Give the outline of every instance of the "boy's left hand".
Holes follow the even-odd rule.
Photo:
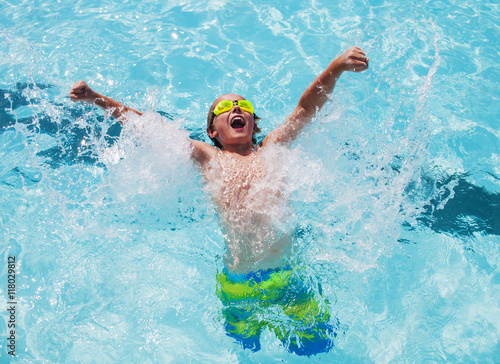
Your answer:
[[[359,72],[363,71],[367,69],[369,60],[363,50],[358,47],[351,47],[340,56],[344,70],[354,72]]]

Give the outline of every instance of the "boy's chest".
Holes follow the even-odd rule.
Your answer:
[[[221,176],[224,180],[224,185],[234,185],[248,190],[255,182],[262,181],[265,175],[265,169],[262,161],[258,157],[249,157],[243,158],[226,158],[221,161],[220,168]]]
[[[212,164],[210,169],[205,171],[205,175],[207,182],[207,187],[214,201],[220,209],[222,219],[233,228],[239,231],[246,230],[256,233],[271,224],[274,219],[279,219],[286,211],[282,209],[285,196],[283,195],[284,179],[281,174],[276,175],[276,168],[272,169],[268,160],[258,155],[245,157],[236,156],[227,158],[223,155]]]
[[[218,164],[218,168],[214,171],[218,180],[218,189],[217,193],[219,201],[226,207],[244,204],[248,204],[257,199],[263,194],[258,192],[262,187],[266,172],[265,166],[262,160],[258,156],[253,155],[245,157],[235,156],[225,157],[221,157]]]

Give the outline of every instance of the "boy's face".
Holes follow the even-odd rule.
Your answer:
[[[207,132],[210,137],[218,140],[223,147],[226,145],[240,145],[252,143],[252,138],[256,131],[256,123],[255,125],[253,114],[247,111],[243,111],[236,103],[232,109],[228,111],[215,116],[211,125],[207,126]],[[223,100],[235,101],[240,100],[245,100],[242,96],[234,94],[227,94],[221,96],[214,101],[210,110],[211,114],[219,102]]]

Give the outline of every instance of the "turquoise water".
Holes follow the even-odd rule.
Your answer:
[[[0,174],[1,254],[5,265],[0,271],[2,301],[7,302],[7,258],[14,255],[17,260],[16,356],[11,362],[61,363],[248,362],[495,362],[500,354],[500,153],[498,64],[499,6],[492,1],[348,1],[337,4],[327,1],[293,2],[235,1],[101,2],[48,1],[0,2]],[[366,50],[371,68],[362,74],[343,74],[329,103],[291,150],[273,149],[267,155],[275,172],[284,174],[297,232],[297,248],[308,267],[310,279],[319,280],[344,331],[330,352],[306,359],[287,352],[270,332],[264,332],[260,352],[244,350],[226,335],[220,315],[222,305],[215,294],[215,273],[221,269],[224,244],[216,213],[197,170],[189,160],[185,135],[208,142],[203,129],[209,104],[222,93],[235,92],[253,101],[265,136],[292,111],[303,90],[332,59],[353,44]],[[142,110],[149,110],[139,134],[121,127],[96,107],[71,103],[67,95],[73,82],[84,79],[97,91]],[[0,361],[7,362],[7,317],[4,310],[1,322]],[[154,110],[170,121],[165,126]]]

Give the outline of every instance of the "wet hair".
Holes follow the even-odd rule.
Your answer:
[[[207,128],[213,129],[212,128],[213,124],[214,116],[213,112],[216,106],[215,101],[213,102],[211,106],[208,113],[207,118]],[[255,114],[253,114],[254,121],[256,128],[256,132],[260,134],[261,130],[257,124],[257,120],[262,120]],[[210,138],[216,147],[222,150],[223,148],[219,141],[215,138]],[[257,141],[255,135],[252,136],[252,141],[253,145],[257,144]]]

